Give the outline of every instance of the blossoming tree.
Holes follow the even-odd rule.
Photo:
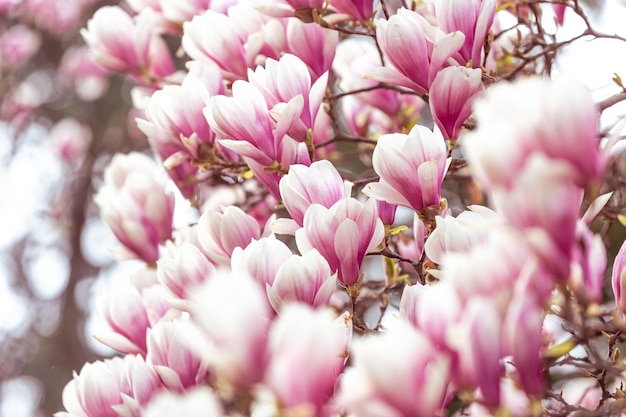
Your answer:
[[[117,260],[137,259],[142,266],[99,299],[98,310],[109,329],[94,336],[121,355],[83,365],[63,389],[63,416],[199,416],[361,417],[620,415],[626,407],[624,363],[620,356],[626,329],[626,247],[608,235],[626,224],[621,133],[624,122],[606,127],[600,115],[626,98],[626,90],[616,74],[613,95],[597,102],[582,81],[559,75],[553,70],[561,49],[583,37],[626,39],[596,30],[578,0],[435,0],[431,1],[287,0],[128,0],[126,4],[99,7],[81,33],[95,60],[106,69],[124,74],[131,82],[136,125],[147,138],[150,152],[119,154],[112,158],[94,200],[120,245],[112,251]],[[190,206],[196,217],[183,226],[172,227],[176,204]],[[584,24],[581,34],[564,40],[558,35],[565,19]]]

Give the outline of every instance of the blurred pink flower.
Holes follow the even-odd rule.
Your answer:
[[[337,379],[344,369],[345,356],[350,344],[352,333],[351,317],[346,313],[336,319],[330,310],[319,310],[315,311],[304,305],[290,304],[285,306],[277,320],[273,323],[269,336],[268,345],[269,363],[263,380],[278,398],[281,408],[304,408],[310,410],[310,416],[325,416],[324,407],[332,396]]]
[[[53,146],[59,154],[64,162],[72,167],[77,167],[81,164],[88,152],[92,137],[92,132],[89,126],[82,124],[75,119],[71,118],[64,118],[56,123],[49,132],[49,139]]]
[[[105,185],[100,189],[95,197],[95,201],[100,207],[102,219],[112,230],[116,237],[128,251],[128,255],[141,259],[148,263],[155,263],[159,257],[158,252],[158,245],[171,238],[172,230],[172,220],[174,205],[174,196],[165,191],[165,182],[158,179],[159,173],[156,165],[148,156],[135,152],[126,155],[116,154],[105,172]]]
[[[413,328],[403,319],[395,327],[375,337],[362,338],[352,346],[352,366],[347,370],[342,378],[337,401],[339,406],[359,416],[378,417],[430,417],[442,413],[448,394],[450,380],[451,363],[450,358],[435,347],[424,334]]]
[[[598,118],[597,109],[587,88],[580,82],[562,78],[551,80],[536,77],[522,79],[512,83],[497,83],[475,102],[474,113],[478,128],[464,135],[462,141],[462,148],[474,174],[484,187],[499,187],[509,188],[519,176],[531,155],[542,154],[551,161],[567,164],[571,172],[570,177],[579,186],[583,188],[596,183],[601,179],[607,160],[598,147]]]
[[[22,24],[17,24],[12,26],[7,30],[0,34],[0,66],[4,68],[13,68],[21,66],[29,60],[39,49],[42,42],[41,35],[27,26]]]
[[[619,252],[615,258],[612,270],[612,286],[616,304],[619,309],[623,312],[626,312],[626,291],[624,291],[626,283],[626,240],[621,246]]]
[[[253,384],[261,381],[265,370],[267,359],[267,340],[270,324],[274,313],[259,285],[246,275],[235,276],[230,270],[217,270],[216,275],[195,291],[192,300],[191,319],[207,337],[206,349],[204,349],[204,357],[215,376],[229,386],[236,389],[247,389]]]

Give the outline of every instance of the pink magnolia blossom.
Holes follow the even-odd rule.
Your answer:
[[[479,388],[482,395],[482,402],[490,408],[500,406],[500,380],[504,370],[502,340],[502,326],[503,316],[495,300],[479,296],[471,298],[460,315],[457,323],[449,328],[447,335],[447,343],[457,356],[458,360],[455,364],[458,368],[454,378],[457,386],[472,390]]]
[[[42,42],[40,34],[27,26],[22,24],[16,24],[11,27],[0,35],[0,66],[4,68],[14,68],[20,66],[28,61],[38,50]]]
[[[388,62],[391,63],[392,67],[380,67],[369,72],[369,77],[375,80],[408,88],[420,94],[426,94],[439,70],[448,65],[448,61],[452,58],[459,62],[460,58],[457,53],[466,39],[462,32],[453,32],[446,35],[437,27],[432,25],[425,19],[417,13],[403,8],[387,20],[377,20],[377,40]]]
[[[545,386],[545,378],[543,372],[544,362],[542,352],[544,344],[541,329],[543,321],[543,311],[536,297],[530,293],[518,291],[515,297],[513,297],[507,311],[503,326],[505,354],[511,355],[517,372],[517,379],[520,386],[529,396],[543,395]]]
[[[448,343],[446,334],[450,326],[461,318],[462,304],[453,285],[449,282],[445,281],[427,285],[414,285],[405,287],[400,302],[400,312],[412,324],[426,335],[436,347],[446,348]]]
[[[146,116],[147,120],[137,119],[137,123],[140,129],[155,142],[165,142],[181,150],[165,160],[165,165],[172,168],[175,155],[183,154],[177,159],[184,158],[203,159],[210,153],[215,136],[211,130],[203,114],[203,110],[208,100],[213,96],[223,94],[224,87],[220,72],[214,65],[207,65],[196,62],[191,64],[189,72],[180,86],[176,85],[169,85],[157,91],[150,97],[146,109]]]
[[[134,19],[118,6],[104,6],[97,10],[93,17],[87,24],[87,29],[81,30],[81,34],[99,62],[108,69],[129,74],[137,78],[152,82],[170,75],[176,70],[170,53],[158,30],[158,25],[154,25],[155,13],[152,9],[146,9]]]
[[[92,363],[86,363],[78,374],[74,373],[74,378],[65,387],[63,391],[63,403],[67,412],[56,413],[55,417],[69,417],[73,416],[94,417],[114,417],[120,415],[140,415],[141,406],[145,405],[162,386],[158,376],[152,367],[146,364],[142,357],[133,355],[128,355],[124,357],[116,357]]]
[[[306,140],[309,129],[313,129],[318,112],[320,108],[328,80],[328,73],[323,74],[312,84],[309,72],[304,62],[296,56],[291,54],[285,54],[278,61],[268,58],[265,63],[265,67],[258,66],[254,72],[248,70],[248,81],[260,91],[264,98],[271,115],[278,122],[279,118],[275,114],[290,113],[297,113],[297,119],[293,120],[287,132],[292,138],[302,142]],[[298,96],[301,99],[295,100]]]
[[[398,242],[398,248],[399,252],[403,257],[416,260],[420,260],[424,252],[425,242],[426,238],[429,236],[429,232],[426,226],[416,213],[414,213],[413,220],[412,235],[412,239],[408,237],[403,233],[399,234],[400,238]]]
[[[147,351],[146,362],[152,365],[165,385],[171,390],[182,391],[202,383],[207,376],[208,370],[202,362],[201,352],[202,339],[197,329],[188,321],[180,319],[172,321],[161,321],[147,332]]]
[[[285,35],[286,27],[285,23],[265,16],[256,9],[245,4],[239,4],[229,8],[227,14],[219,13],[213,10],[209,10],[204,14],[196,16],[191,20],[183,24],[184,34],[182,40],[182,47],[191,58],[198,61],[216,64],[222,72],[224,79],[231,81],[247,79],[247,70],[258,65],[263,65],[266,58],[278,59],[287,49]]]
[[[347,198],[339,201],[329,208],[323,206],[319,204],[312,204],[307,210],[304,217],[303,228],[298,230],[295,235],[298,247],[303,254],[312,249],[317,249],[330,265],[332,271],[338,274],[338,281],[345,286],[352,286],[358,282],[362,262],[366,253],[380,244],[384,234],[384,227],[377,213],[375,200],[370,199],[364,204],[353,198]]]
[[[302,226],[305,213],[311,204],[316,203],[328,208],[340,200],[350,196],[351,184],[345,183],[336,169],[327,159],[314,162],[309,166],[297,164],[291,166],[288,173],[282,177],[279,187],[284,205],[292,218],[298,226]]]
[[[523,170],[514,181],[510,190],[500,188],[494,191],[493,198],[498,212],[511,224],[523,232],[532,246],[543,261],[545,266],[561,280],[568,277],[573,245],[575,241],[576,225],[583,192],[571,181],[571,171],[563,162],[551,160],[540,154],[535,154],[530,157]]]
[[[384,135],[379,138],[373,154],[373,166],[380,179],[378,183],[369,183],[364,189],[364,193],[371,197],[394,204],[410,207],[419,212],[427,206],[440,206],[441,185],[449,164],[444,140],[424,126],[417,125],[406,135],[401,133]]]
[[[348,37],[340,42],[337,48],[336,57],[333,63],[333,69],[339,79],[339,88],[343,91],[351,91],[376,86],[378,82],[365,76],[372,70],[380,66],[380,56],[378,50],[374,44],[366,40],[353,37]],[[381,88],[345,97],[341,100],[343,107],[349,99],[357,98],[359,102],[378,108],[389,117],[401,119],[404,113],[409,113],[408,118],[416,118],[425,103],[421,98],[413,95],[401,95],[397,92],[389,89]],[[415,115],[408,109],[414,109]]]
[[[335,275],[331,273],[329,265],[317,250],[313,249],[300,256],[295,254],[281,264],[272,283],[267,283],[266,287],[268,298],[275,310],[279,311],[284,303],[294,301],[304,303],[317,308],[328,304],[335,289],[337,280]]]
[[[182,47],[191,58],[198,61],[216,64],[221,69],[224,78],[232,81],[246,78],[248,64],[244,47],[233,22],[227,15],[208,10],[205,14],[195,16],[192,20],[184,23],[184,34],[182,38]]]
[[[286,39],[288,52],[300,58],[307,66],[314,82],[324,74],[330,71],[339,41],[339,36],[338,32],[324,29],[320,25],[312,24],[307,24],[296,18],[292,18],[288,20],[286,30]]]
[[[372,17],[374,13],[374,1],[370,0],[329,0],[330,7],[337,11],[340,14],[351,20],[366,21]]]
[[[229,265],[231,257],[235,248],[240,247],[245,248],[254,239],[259,239],[261,234],[260,226],[255,219],[236,206],[229,206],[223,209],[223,213],[213,212],[207,212],[202,215],[198,222],[198,239],[207,256],[215,262],[224,265]]]
[[[493,224],[496,217],[496,213],[488,208],[480,206],[471,206],[469,210],[464,211],[456,217],[448,216],[444,217],[436,216],[436,229],[429,235],[424,248],[429,259],[438,264],[442,263],[446,253],[463,252],[469,251],[476,245],[487,241],[489,229]]]
[[[290,17],[297,16],[302,18],[305,22],[310,23],[312,20],[311,11],[316,10],[321,11],[324,7],[326,3],[326,0],[263,0],[259,2],[259,9],[264,13],[270,16],[277,17]]]
[[[478,69],[470,69],[456,66],[445,68],[438,72],[431,86],[429,94],[429,103],[434,120],[446,140],[457,139],[465,122],[471,114],[473,101],[477,94],[485,90],[482,81],[482,71]]]
[[[193,288],[210,278],[215,272],[215,268],[213,264],[207,257],[198,247],[191,243],[185,242],[180,247],[174,248],[172,244],[169,248],[172,257],[162,257],[157,262],[157,272],[159,281],[173,294],[177,297],[185,300],[189,295]]]
[[[352,357],[353,364],[342,377],[337,401],[340,407],[345,408],[358,416],[377,417],[429,417],[442,413],[448,393],[451,376],[451,359],[435,347],[424,334],[413,328],[402,319],[395,327],[375,337],[364,338],[353,344]]]
[[[437,0],[435,4],[437,20],[442,28],[448,33],[459,31],[465,35],[465,41],[459,52],[463,58],[461,65],[471,62],[474,68],[479,68],[482,63],[483,50],[484,44],[492,24],[496,10],[496,0]]]
[[[278,398],[281,408],[303,408],[309,410],[309,416],[325,416],[324,407],[331,397],[338,377],[342,373],[345,362],[345,355],[351,341],[352,327],[350,316],[346,313],[336,319],[330,310],[313,310],[306,306],[294,304],[286,305],[270,331],[268,345],[269,363],[263,380]]]
[[[146,332],[170,309],[165,301],[169,296],[163,287],[156,285],[143,289],[139,289],[129,283],[118,286],[115,290],[105,294],[98,300],[98,311],[112,331],[96,334],[96,339],[112,348],[125,353],[137,353],[146,354]]]
[[[454,287],[463,305],[470,299],[475,296],[495,297],[501,300],[509,300],[512,296],[512,288],[519,279],[525,268],[538,262],[534,252],[518,233],[507,228],[502,228],[491,231],[486,242],[473,245],[467,252],[450,252],[443,258],[441,272],[435,272],[440,279],[447,281]],[[537,271],[531,284],[536,286],[537,291],[552,286],[546,282],[547,276]]]
[[[173,415],[182,415],[186,417],[224,417],[224,412],[221,403],[213,390],[206,386],[199,386],[182,394],[178,394],[167,391],[163,391],[156,395],[150,402],[142,415],[145,417],[170,417]]]
[[[397,205],[388,203],[388,202],[381,200],[377,200],[377,208],[379,216],[384,225],[390,226],[394,223],[396,211],[397,209]]]
[[[59,68],[59,72],[68,82],[74,86],[74,90],[77,96],[83,101],[90,102],[100,98],[106,91],[109,85],[109,71],[97,62],[85,44],[80,46],[72,46],[65,50]]]
[[[95,198],[96,203],[100,206],[101,216],[104,221],[112,230],[116,237],[126,248],[129,256],[141,259],[148,263],[154,263],[158,258],[158,246],[172,236],[172,220],[174,204],[174,196],[165,191],[165,183],[157,178],[159,173],[156,165],[148,156],[135,152],[127,155],[116,154],[105,172],[105,184],[99,191]]]
[[[579,220],[576,225],[575,240],[572,252],[572,262],[570,268],[569,285],[573,290],[581,301],[588,303],[602,303],[604,284],[604,279],[607,263],[607,253],[601,236],[593,233],[584,221]]]
[[[296,142],[286,136],[287,131],[299,118],[305,101],[300,95],[290,99],[291,106],[280,114],[275,122],[269,115],[269,111],[265,98],[261,92],[250,83],[242,81],[236,81],[232,88],[232,97],[219,96],[213,97],[204,113],[211,127],[216,133],[222,145],[241,155],[252,159],[265,166],[269,166],[274,161],[283,162],[288,165],[296,162],[297,147]]]
[[[621,246],[619,251],[614,261],[612,269],[612,287],[616,304],[619,310],[626,313],[626,291],[622,291],[626,283],[626,240]]]
[[[64,118],[56,123],[49,132],[49,139],[52,144],[65,163],[72,167],[77,167],[80,165],[87,153],[92,139],[92,132],[90,128],[73,118]]]
[[[264,291],[267,284],[271,286],[274,282],[276,275],[282,264],[294,255],[287,245],[273,236],[269,236],[256,240],[253,239],[243,250],[241,247],[234,249],[231,260],[231,265],[233,272],[237,275],[246,275],[252,277],[260,286]]]
[[[212,10],[218,13],[226,14],[228,8],[238,3],[238,0],[158,0],[159,5],[162,14],[165,19],[172,22],[183,23],[187,21],[191,21],[194,16],[199,15],[208,10]]]
[[[217,275],[197,289],[192,298],[191,316],[193,321],[208,338],[204,358],[217,378],[234,388],[245,389],[261,380],[266,366],[266,341],[273,313],[262,288],[246,275],[237,276],[226,270],[218,270]]]
[[[462,142],[463,150],[477,179],[486,187],[510,187],[523,169],[531,155],[539,153],[553,161],[566,163],[571,171],[571,177],[578,186],[585,187],[599,181],[606,164],[606,157],[600,153],[597,140],[598,124],[597,110],[589,92],[582,83],[562,78],[551,80],[540,78],[526,78],[512,83],[500,83],[489,89],[474,105],[474,116],[479,127],[463,136]]]

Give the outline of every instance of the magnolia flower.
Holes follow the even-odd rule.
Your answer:
[[[345,183],[336,169],[329,160],[321,160],[313,163],[309,166],[298,164],[292,165],[287,175],[283,176],[279,184],[282,200],[287,210],[297,225],[302,227],[305,213],[311,204],[319,204],[328,208],[340,200],[350,196],[351,184]]]
[[[312,204],[307,210],[304,217],[303,227],[296,232],[296,240],[298,247],[303,254],[314,248],[325,258],[333,272],[337,272],[337,279],[343,286],[350,286],[356,284],[359,279],[361,265],[366,253],[380,244],[384,234],[384,227],[377,213],[375,200],[371,199],[364,204],[353,198],[347,198],[339,201],[329,208],[323,206],[319,204]]]
[[[293,255],[280,266],[271,285],[267,283],[266,288],[269,301],[276,311],[280,310],[282,305],[288,302],[295,301],[318,307],[327,305],[336,287],[336,275],[331,273],[329,265],[316,249],[312,249],[301,256]]]
[[[626,240],[622,245],[615,259],[612,270],[612,287],[617,307],[623,312],[626,312],[626,291],[621,291],[626,284]]]
[[[343,370],[345,362],[345,354],[349,347],[352,331],[350,316],[346,313],[336,319],[330,310],[314,310],[302,305],[293,304],[285,306],[270,331],[268,343],[269,363],[263,380],[278,398],[281,407],[288,409],[292,407],[308,409],[311,416],[321,416],[323,408],[332,396],[337,379]]]
[[[231,257],[235,248],[240,247],[244,248],[254,239],[259,239],[261,234],[260,226],[255,219],[236,206],[229,206],[223,209],[223,213],[213,212],[206,212],[199,218],[197,233],[199,241],[207,256],[216,263],[229,266]]]
[[[551,160],[539,153],[530,156],[524,168],[513,181],[510,189],[497,188],[493,193],[493,199],[497,210],[507,222],[523,232],[529,242],[545,265],[558,279],[565,280],[568,276],[575,236],[579,210],[583,192],[571,181],[571,172],[564,162]]]
[[[116,237],[128,251],[128,256],[140,258],[148,263],[154,263],[158,258],[158,246],[171,237],[174,202],[174,195],[165,191],[165,183],[157,178],[158,173],[156,164],[148,157],[136,152],[127,155],[117,154],[105,171],[105,186],[101,188],[95,198],[96,203],[100,206],[102,219],[112,230]]]
[[[582,83],[564,78],[553,80],[538,78],[526,78],[512,83],[500,83],[489,89],[474,105],[474,115],[478,128],[464,135],[462,141],[462,148],[474,174],[483,186],[492,188],[499,187],[509,188],[519,176],[532,154],[541,154],[552,162],[566,165],[570,171],[569,175],[576,184],[583,188],[600,180],[606,164],[606,157],[600,153],[597,140],[598,124],[597,109],[588,90]]]
[[[27,26],[22,24],[17,24],[10,27],[0,35],[0,63],[5,68],[13,68],[18,67],[25,63],[38,51],[42,41],[40,34]]]
[[[394,67],[380,67],[370,71],[369,77],[375,80],[409,88],[420,94],[427,93],[437,73],[444,67],[448,65],[449,60],[462,61],[457,53],[465,41],[465,36],[460,32],[453,32],[446,35],[437,27],[432,25],[418,13],[403,8],[387,20],[377,20],[377,41],[387,60]]]
[[[266,298],[264,291],[249,277],[245,275],[235,276],[232,272],[225,270],[218,270],[215,276],[197,289],[191,299],[192,303],[190,314],[193,322],[205,336],[207,340],[203,359],[217,378],[234,389],[246,389],[262,379],[266,364],[266,344],[270,323],[274,313]]]
[[[351,20],[365,21],[371,18],[374,12],[374,2],[370,0],[331,0],[329,3],[332,8],[342,15]]]
[[[545,389],[544,362],[542,351],[544,344],[541,330],[543,322],[543,310],[539,301],[532,293],[524,291],[518,291],[512,299],[507,311],[503,324],[503,339],[505,349],[504,353],[512,356],[512,361],[515,366],[520,387],[530,396],[542,395]]]
[[[65,387],[63,391],[63,403],[67,412],[56,413],[54,417],[71,417],[75,416],[94,417],[113,417],[121,415],[139,415],[141,409],[163,385],[154,369],[146,363],[141,356],[127,355],[123,357],[116,357],[92,363],[86,363],[78,374],[74,373],[74,377]]]
[[[201,348],[203,341],[196,327],[192,326],[188,320],[179,319],[172,321],[162,321],[147,332],[147,350],[146,361],[153,366],[163,382],[169,389],[181,391],[202,383],[208,374],[206,364],[202,363]]]
[[[145,353],[147,348],[146,341],[146,332],[169,310],[169,306],[165,301],[169,296],[164,288],[159,285],[153,285],[139,290],[129,282],[124,285],[121,285],[100,297],[97,304],[99,313],[112,330],[95,335],[96,339],[112,348],[125,353]]]
[[[427,417],[438,415],[442,412],[451,377],[451,359],[435,347],[424,334],[413,328],[402,319],[395,327],[377,336],[360,339],[352,348],[352,365],[342,377],[337,401],[339,405],[360,416],[379,417]]]
[[[446,253],[461,252],[465,252],[470,250],[476,245],[487,241],[491,224],[496,217],[496,213],[488,208],[480,206],[471,206],[469,210],[464,211],[456,217],[448,216],[444,217],[436,216],[436,227],[428,237],[424,246],[424,248],[429,259],[438,264],[442,263]]]
[[[253,239],[243,250],[241,247],[234,249],[231,260],[231,265],[233,272],[237,275],[246,275],[252,278],[265,290],[266,285],[272,285],[279,269],[285,262],[294,255],[287,245],[273,236],[269,236],[256,240]]]
[[[203,110],[208,100],[213,96],[224,93],[224,87],[220,72],[215,66],[195,62],[190,67],[189,71],[181,85],[169,85],[157,91],[150,97],[146,109],[146,120],[137,119],[137,125],[152,141],[170,145],[176,148],[185,157],[199,159],[206,157],[205,153],[210,152],[210,148],[203,148],[202,143],[207,142],[212,145],[215,135],[210,128],[203,114]],[[173,158],[171,154],[165,161],[165,165],[169,168],[173,167]]]
[[[379,138],[373,154],[373,166],[380,179],[378,183],[369,183],[363,190],[368,196],[394,204],[410,207],[419,212],[427,206],[439,206],[442,182],[449,165],[445,143],[442,138],[423,126],[415,125],[408,135],[398,133],[385,135]]]
[[[163,257],[157,261],[157,272],[159,281],[178,298],[185,299],[193,289],[196,286],[202,283],[215,273],[215,267],[202,251],[192,243],[186,242],[177,248],[171,247],[172,257]]]
[[[136,77],[149,81],[154,77],[163,78],[173,73],[175,68],[171,55],[155,24],[156,14],[152,9],[146,9],[133,19],[121,8],[117,6],[105,6],[98,9],[91,20],[87,24],[87,29],[82,29],[81,34],[95,55],[98,62],[107,68],[111,70],[127,73]]]
[[[92,139],[92,130],[86,125],[82,124],[73,118],[64,118],[55,124],[50,131],[49,136],[50,141],[65,163],[73,167],[79,166],[87,153]]]
[[[150,402],[142,415],[145,417],[169,417],[173,415],[182,415],[186,417],[220,417],[224,416],[223,408],[218,398],[213,390],[206,386],[200,386],[181,394],[177,394],[167,391],[163,391],[155,396]]]
[[[317,80],[324,74],[330,71],[339,41],[339,33],[336,31],[327,30],[319,25],[313,24],[307,24],[298,19],[289,19],[287,23],[286,32],[286,39],[288,52],[298,57],[307,65],[313,81]]]
[[[257,66],[256,71],[248,70],[248,81],[260,91],[264,98],[272,119],[285,120],[280,115],[293,113],[296,117],[291,123],[287,132],[292,138],[300,142],[305,142],[309,129],[313,129],[318,112],[322,103],[328,80],[328,73],[323,74],[312,84],[309,72],[304,62],[296,56],[291,54],[286,54],[277,61],[270,58],[266,60],[265,67]]]
[[[441,131],[445,139],[451,139],[456,140],[459,136],[463,125],[472,112],[472,106],[475,96],[484,90],[482,82],[482,71],[478,69],[470,69],[456,66],[445,68],[438,72],[431,86],[429,97],[430,108],[435,122]]]
[[[504,368],[501,360],[503,356],[502,341],[502,330],[503,315],[494,299],[478,296],[470,299],[464,309],[459,315],[459,321],[448,328],[447,337],[447,344],[457,356],[458,360],[454,380],[458,386],[472,390],[479,387],[484,405],[491,407],[497,407],[500,403],[500,381]]]
[[[442,281],[435,284],[406,286],[403,291],[400,303],[400,313],[412,324],[426,335],[437,347],[444,348],[448,345],[446,334],[450,326],[461,318],[462,303],[453,285],[448,281]]]
[[[471,62],[474,68],[479,68],[482,62],[484,44],[492,24],[496,10],[496,0],[436,0],[435,5],[437,20],[442,28],[448,33],[456,31],[459,31],[465,35],[465,41],[459,52],[463,58],[462,65]]]
[[[224,78],[231,81],[238,79],[246,79],[248,64],[245,49],[237,31],[235,24],[231,18],[225,14],[219,13],[209,9],[205,14],[194,16],[192,20],[184,22],[183,27],[182,47],[191,58],[198,61],[215,64],[219,67]]]

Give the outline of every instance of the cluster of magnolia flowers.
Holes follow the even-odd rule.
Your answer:
[[[105,183],[96,196],[102,216],[121,244],[117,256],[145,261],[145,267],[100,300],[99,311],[112,330],[96,338],[126,355],[84,365],[63,390],[64,416],[359,416],[435,416],[454,406],[464,415],[530,415],[552,405],[544,394],[550,386],[544,358],[561,335],[545,327],[546,316],[569,304],[572,297],[584,308],[601,303],[607,259],[605,245],[588,227],[611,195],[597,196],[611,154],[598,146],[598,111],[587,89],[575,80],[532,78],[485,87],[486,73],[497,74],[498,47],[488,36],[497,16],[495,0],[438,0],[410,8],[398,1],[203,1],[133,0],[128,11],[113,5],[98,10],[82,34],[98,60],[109,69],[125,73],[142,85],[134,91],[135,104],[146,113],[137,123],[179,191],[199,209],[197,223],[173,231],[174,197],[154,160],[143,154],[115,155],[105,174]],[[452,164],[461,154],[494,209],[474,204],[456,215],[441,194]],[[612,271],[617,307],[625,309],[626,252],[622,249]],[[594,408],[603,393],[595,386],[570,401]],[[181,72],[163,36],[181,38],[179,55],[189,58]],[[373,320],[363,314],[363,303],[384,306]],[[347,168],[356,146],[360,164],[366,168]],[[434,129],[415,122],[430,111]],[[413,234],[407,234],[400,220],[408,211]],[[585,211],[582,207],[584,194],[596,199]],[[365,267],[378,260],[385,268]],[[471,114],[473,130],[465,129]]]

